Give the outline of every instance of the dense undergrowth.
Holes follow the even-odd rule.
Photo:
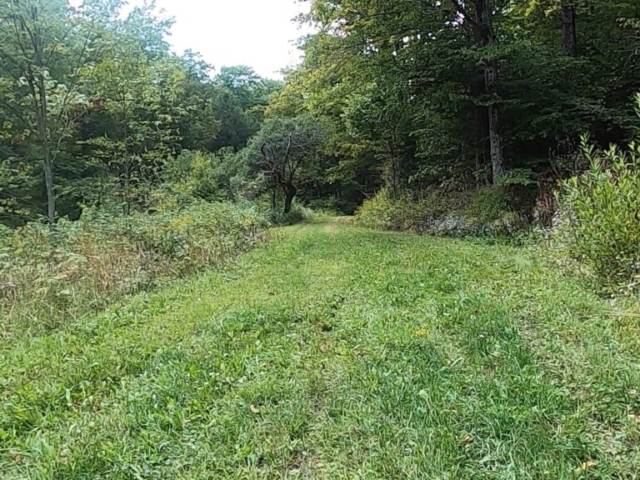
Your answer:
[[[269,222],[266,215],[255,206],[224,203],[199,203],[178,211],[169,211],[153,215],[138,213],[127,217],[89,210],[76,222],[60,221],[53,233],[43,224],[33,223],[16,230],[0,229],[0,338],[37,333],[55,328],[77,317],[119,300],[125,295],[156,287],[162,280],[183,276],[205,268],[222,266],[260,241]]]
[[[506,187],[486,187],[475,191],[447,192],[435,189],[417,199],[406,196],[393,196],[385,189],[375,197],[366,201],[357,213],[357,220],[360,225],[367,227],[403,231],[411,230],[417,233],[441,236],[463,237],[470,236],[493,236],[510,235],[526,227],[529,221],[523,211],[514,209],[513,191]]]
[[[603,151],[583,145],[583,153],[591,166],[588,171],[564,183],[561,195],[561,214],[554,236],[555,243],[566,250],[571,257],[585,264],[604,285],[617,290],[637,291],[640,281],[640,145],[633,143],[625,150],[614,147]]]

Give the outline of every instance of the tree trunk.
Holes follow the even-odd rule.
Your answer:
[[[499,115],[498,106],[495,100],[487,109],[488,116],[489,134],[490,152],[492,165],[493,181],[494,185],[498,183],[504,171],[504,161],[502,144],[502,140],[499,133]],[[492,21],[492,16],[490,0],[478,0],[475,2],[476,10],[476,23],[478,24],[476,37],[484,47],[491,45],[495,42]],[[485,61],[484,72],[486,93],[493,96],[497,94],[497,66],[495,60],[488,58]]]
[[[131,216],[131,206],[132,202],[131,197],[131,166],[128,157],[125,161],[124,188],[124,204],[123,208],[125,216]]]
[[[294,197],[288,195],[285,198],[284,214],[288,214],[290,213],[292,209],[292,205]]]
[[[272,187],[271,206],[272,212],[275,212],[277,208],[277,185],[274,181],[273,189]]]
[[[54,189],[53,164],[51,158],[51,154],[47,139],[43,140],[44,160],[44,167],[47,201],[47,215],[50,228],[54,228],[56,221],[56,202]]]
[[[284,213],[287,214],[291,212],[292,208],[293,201],[297,193],[297,188],[289,183],[284,183],[280,185],[283,190],[285,196]]]
[[[39,68],[36,74],[29,69],[29,81],[33,98],[36,114],[36,121],[39,139],[41,144],[43,159],[43,167],[45,175],[45,180],[47,200],[47,217],[49,225],[52,230],[55,226],[56,220],[56,213],[53,168],[53,161],[47,128],[48,120],[48,103],[44,72],[45,67],[44,62],[44,54],[41,37],[37,27],[33,32],[29,32],[30,37],[34,52],[34,64]],[[33,22],[38,22],[38,11],[36,7],[31,7],[31,14]]]
[[[56,221],[55,196],[54,189],[53,163],[47,128],[47,123],[48,119],[47,112],[47,102],[46,89],[43,78],[36,79],[39,99],[35,98],[36,106],[36,119],[38,135],[42,150],[47,200],[47,217],[50,228],[54,228]]]
[[[576,16],[576,11],[575,6],[571,0],[565,0],[562,4],[561,11],[563,38],[563,45],[566,55],[570,57],[577,57],[578,55],[577,37]]]
[[[483,185],[480,173],[483,166],[486,161],[488,140],[488,121],[487,106],[475,105],[474,110],[475,138],[474,146],[475,152],[476,183],[478,188]],[[478,99],[484,95],[486,86],[483,81],[474,81],[471,86],[471,94],[474,98]]]
[[[504,163],[501,138],[498,129],[499,122],[497,105],[491,105],[489,108],[489,127],[491,150],[492,171],[493,181],[494,185],[498,183],[504,171]]]

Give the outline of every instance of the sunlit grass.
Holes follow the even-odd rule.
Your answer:
[[[607,303],[525,252],[514,248],[360,230],[342,222],[326,221],[288,228],[279,240],[246,255],[238,266],[224,273],[208,273],[158,293],[145,295],[57,333],[6,346],[0,353],[0,478],[85,479],[351,478],[374,479],[421,478],[633,478],[640,473],[640,391],[637,317],[615,315]]]

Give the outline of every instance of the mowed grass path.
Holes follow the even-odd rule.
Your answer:
[[[61,331],[27,342],[0,347],[0,475],[1,479],[417,479],[640,478],[640,320],[633,315],[617,316],[608,303],[524,251],[509,247],[362,230],[334,220],[280,230],[278,239],[242,258],[238,265],[225,273],[208,273],[133,300]]]

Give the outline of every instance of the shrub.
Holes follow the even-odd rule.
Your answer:
[[[500,219],[506,212],[513,212],[512,208],[513,200],[510,196],[507,187],[485,187],[472,192],[462,209],[466,217],[472,218],[482,222],[493,222]]]
[[[398,223],[397,214],[399,210],[399,202],[393,199],[387,190],[383,190],[374,197],[366,200],[356,213],[358,223],[363,226],[369,228],[392,229],[400,229]]]
[[[276,225],[292,225],[313,220],[314,216],[314,211],[299,204],[294,203],[291,212],[286,214],[281,212],[282,211],[271,212],[271,221]]]
[[[358,203],[354,200],[350,199],[339,199],[331,197],[333,198],[314,199],[307,202],[308,206],[315,212],[319,212],[331,216],[353,215],[359,207]]]
[[[625,285],[633,288],[640,277],[640,145],[633,142],[625,152],[613,146],[608,150],[603,151],[587,146],[587,141],[583,140],[583,154],[589,162],[590,168],[586,173],[572,178],[564,183],[559,200],[564,220],[560,226],[558,238],[562,239],[572,255],[585,262],[607,286],[618,286]]]
[[[468,236],[493,236],[510,235],[524,228],[527,222],[524,216],[512,209],[513,200],[507,187],[488,187],[472,191],[450,192],[434,189],[418,200],[413,200],[406,196],[394,199],[386,191],[382,191],[375,197],[366,201],[357,213],[357,220],[360,225],[371,228],[378,228],[394,230],[411,230],[421,234],[461,237]]]
[[[0,233],[0,336],[11,336],[29,330],[35,333],[62,325],[68,320],[103,306],[124,295],[155,287],[161,280],[191,273],[203,268],[222,266],[257,243],[268,221],[256,208],[225,203],[211,204],[201,203],[179,212],[167,212],[155,215],[136,214],[130,217],[118,217],[99,211],[86,211],[79,222],[61,221],[53,234],[43,225],[33,223],[14,231],[3,229]]]
[[[241,196],[238,183],[247,172],[243,172],[244,165],[235,153],[229,149],[223,149],[216,153],[193,152],[185,150],[168,166],[165,174],[168,181],[164,188],[169,190],[173,197],[180,199],[183,204],[191,202],[195,199],[200,199],[211,202],[216,201],[239,200]]]

